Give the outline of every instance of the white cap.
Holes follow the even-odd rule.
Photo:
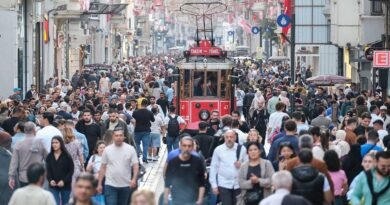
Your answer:
[[[387,107],[386,106],[382,106],[381,105],[380,110],[387,110]]]

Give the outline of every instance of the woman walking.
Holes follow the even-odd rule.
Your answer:
[[[237,205],[257,205],[264,198],[271,194],[271,180],[274,170],[272,164],[268,160],[260,158],[260,148],[259,143],[253,142],[249,142],[247,152],[249,159],[249,161],[242,164],[240,168],[239,175],[239,185],[241,189],[241,194],[239,195]]]
[[[73,133],[72,129],[68,128],[65,128],[63,134],[64,138],[65,146],[68,152],[73,160],[74,166],[74,170],[72,179],[72,184],[74,183],[75,179],[80,173],[84,171],[84,165],[83,152],[81,144],[77,141]]]
[[[56,201],[57,205],[60,205],[68,203],[70,195],[71,189],[72,177],[74,170],[74,166],[73,161],[66,148],[63,139],[59,136],[54,136],[51,142],[51,150],[46,159],[47,173],[47,179],[49,183],[49,191],[53,194]]]

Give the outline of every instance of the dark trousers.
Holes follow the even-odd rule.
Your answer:
[[[19,181],[19,188],[22,188],[28,185],[29,184],[21,181]]]
[[[243,111],[244,117],[247,122],[249,122],[249,108],[251,108],[247,106],[243,106]]]
[[[105,185],[105,192],[104,194],[106,202],[107,205],[128,205],[130,201],[130,196],[131,198],[132,190],[129,188],[131,187],[114,187],[107,185]]]
[[[235,205],[237,203],[237,199],[236,198],[240,193],[240,189],[227,189],[222,187],[218,187],[219,191],[219,195],[222,205]]]
[[[346,205],[348,204],[346,198],[346,196],[335,196],[334,203],[334,205]]]

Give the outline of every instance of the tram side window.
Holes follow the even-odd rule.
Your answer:
[[[203,96],[204,90],[204,71],[195,71],[193,74],[193,79],[194,77],[193,84],[193,96]]]
[[[218,95],[218,72],[216,71],[211,71],[207,72],[207,77],[206,88],[207,90],[206,95],[209,96],[213,96],[217,97]]]
[[[183,93],[184,91],[184,96],[185,98],[189,98],[190,96],[190,78],[191,78],[190,74],[190,70],[185,70],[184,73],[184,88]]]

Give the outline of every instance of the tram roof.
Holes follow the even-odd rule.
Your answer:
[[[181,69],[201,69],[205,66],[209,69],[222,69],[220,70],[230,69],[235,66],[234,62],[226,58],[225,59],[209,57],[190,57],[189,61],[188,62],[184,59],[178,63],[178,67]],[[205,63],[205,59],[207,60]]]

